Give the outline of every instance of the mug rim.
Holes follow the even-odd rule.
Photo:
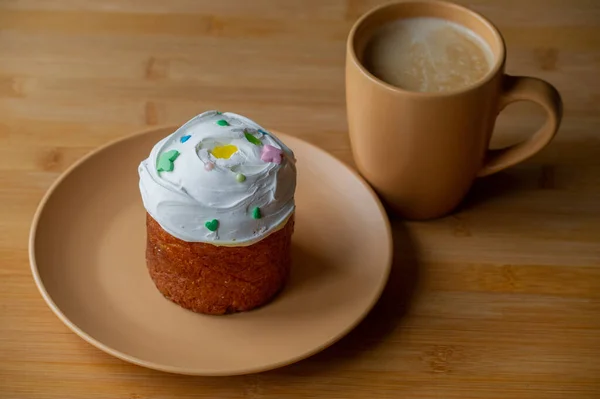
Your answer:
[[[464,6],[445,0],[396,0],[373,8],[368,11],[359,17],[353,25],[348,36],[347,43],[347,53],[358,70],[373,82],[395,93],[420,97],[432,98],[437,97],[448,97],[462,94],[473,90],[483,86],[495,78],[504,65],[506,56],[506,47],[504,39],[497,27],[488,19],[479,13]],[[492,32],[499,45],[499,50],[492,66],[486,75],[481,79],[471,84],[459,89],[445,92],[423,92],[407,90],[388,83],[372,74],[357,57],[354,45],[357,29],[376,13],[382,10],[408,4],[434,4],[438,6],[455,9],[467,14],[472,18],[476,19]]]

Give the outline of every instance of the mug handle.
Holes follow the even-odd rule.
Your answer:
[[[499,113],[509,104],[518,101],[531,101],[540,105],[546,111],[547,119],[543,126],[528,139],[520,143],[498,150],[488,150],[483,167],[476,176],[480,177],[490,175],[521,162],[535,154],[546,146],[554,137],[559,127],[562,116],[562,103],[560,95],[554,86],[547,82],[540,79],[529,77],[518,77],[506,75],[503,78],[503,83]]]

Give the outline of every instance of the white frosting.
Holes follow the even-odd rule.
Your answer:
[[[237,114],[208,111],[193,118],[154,146],[148,159],[142,161],[139,167],[140,189],[144,205],[148,213],[171,235],[188,242],[207,242],[217,245],[249,245],[260,240],[283,226],[294,210],[294,195],[296,183],[296,171],[294,153],[280,141],[254,122]],[[157,167],[160,154],[174,149],[180,153],[173,163],[173,170],[158,172]],[[261,151],[266,144],[282,150],[281,164],[261,160]],[[235,145],[238,150],[227,159],[216,157],[210,152],[215,146]],[[205,222],[218,220],[218,228],[214,231],[207,229]],[[245,131],[261,141],[260,145],[253,144],[244,136]],[[260,210],[261,218],[254,219],[252,213],[257,206]],[[245,175],[245,181],[240,182],[235,178],[239,174]],[[221,120],[227,121],[229,126],[221,126],[216,123]],[[215,166],[208,171],[205,165],[211,163]],[[189,139],[182,143],[181,138],[190,135]]]

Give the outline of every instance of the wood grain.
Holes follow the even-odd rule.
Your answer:
[[[97,146],[148,125],[180,123],[203,110],[215,108],[243,113],[267,126],[304,138],[352,165],[346,129],[344,97],[344,39],[355,18],[383,0],[168,0],[0,0],[0,276],[0,398],[110,398],[151,399],[181,397],[276,398],[338,397],[351,398],[600,398],[600,107],[600,2],[593,0],[482,0],[460,1],[493,19],[505,36],[508,48],[507,72],[546,78],[562,92],[565,106],[564,123],[555,141],[535,158],[509,171],[478,181],[465,203],[455,215],[429,222],[393,221],[396,256],[392,278],[383,298],[367,320],[338,344],[307,360],[282,369],[256,375],[228,378],[193,378],[160,373],[124,363],[88,345],[71,332],[49,311],[33,284],[27,257],[27,236],[32,215],[45,190],[70,164]],[[542,120],[542,111],[526,103],[512,106],[499,118],[493,145],[502,146],[524,139]]]

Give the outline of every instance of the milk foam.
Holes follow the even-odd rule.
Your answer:
[[[365,66],[376,76],[390,84],[407,90],[423,92],[441,92],[457,90],[470,85],[480,80],[489,72],[494,61],[494,56],[488,44],[474,32],[463,26],[453,22],[437,18],[421,17],[399,20],[383,25],[376,33],[367,46],[364,57]]]

